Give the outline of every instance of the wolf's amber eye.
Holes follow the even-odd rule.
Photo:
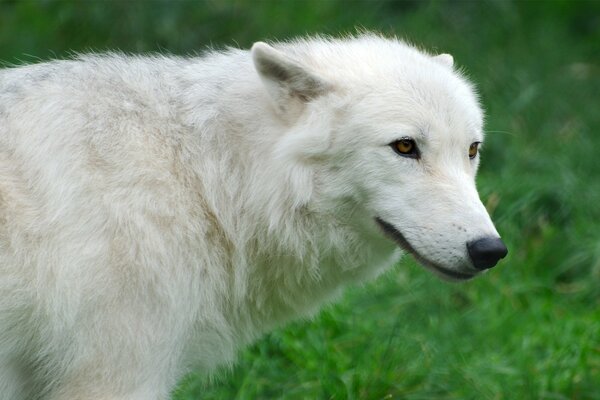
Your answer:
[[[399,154],[403,156],[414,158],[418,158],[418,152],[416,144],[413,139],[405,138],[406,139],[401,139],[394,142],[390,144],[393,149]]]
[[[469,148],[469,157],[470,159],[474,159],[477,156],[478,152],[479,142],[475,142],[471,144]]]

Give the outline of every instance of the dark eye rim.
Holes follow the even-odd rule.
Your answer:
[[[470,150],[471,146],[475,145],[476,149],[476,150],[475,154],[471,156],[469,153],[469,159],[473,160],[474,159],[479,155],[479,147],[481,144],[481,142],[479,141],[477,141],[472,143],[471,144],[469,148]]]
[[[392,142],[388,144],[393,150],[395,153],[403,157],[415,159],[419,159],[420,157],[420,152],[416,143],[415,140],[409,137],[403,137]],[[403,153],[398,150],[397,145],[398,143],[403,141],[407,141],[412,143],[413,147],[412,151],[408,153]]]

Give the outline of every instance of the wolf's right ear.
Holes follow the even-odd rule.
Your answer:
[[[444,53],[433,57],[434,60],[440,64],[446,66],[450,68],[452,68],[454,63],[454,60],[452,55],[445,53]]]
[[[305,103],[325,93],[329,90],[330,85],[320,78],[307,68],[274,48],[263,42],[256,42],[252,47],[251,52],[255,68],[266,87],[272,99],[278,108],[284,110],[288,108],[288,104],[290,100]]]

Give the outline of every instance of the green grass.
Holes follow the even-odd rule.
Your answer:
[[[441,282],[408,259],[373,284],[349,290],[341,302],[327,308],[312,321],[298,322],[272,333],[240,354],[239,363],[210,380],[191,374],[179,387],[175,400],[212,399],[600,399],[600,155],[600,3],[576,1],[528,2],[497,1],[477,2],[345,2],[340,0],[259,2],[113,2],[83,3],[46,1],[16,2],[0,1],[0,59],[13,63],[66,55],[71,50],[118,48],[134,52],[156,51],[182,53],[200,50],[208,44],[249,46],[255,40],[321,32],[333,34],[351,32],[360,27],[393,33],[429,48],[452,53],[456,61],[478,85],[487,114],[488,137],[479,178],[480,193],[510,248],[508,260],[473,283],[454,285]]]

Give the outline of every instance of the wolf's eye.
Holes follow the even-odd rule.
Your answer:
[[[419,154],[418,155],[418,150],[415,142],[413,139],[405,138],[392,142],[390,145],[394,150],[397,154],[407,157],[414,158],[418,158]]]
[[[478,152],[478,147],[480,143],[479,142],[475,142],[471,144],[469,148],[469,157],[470,159],[474,159],[477,156]]]

